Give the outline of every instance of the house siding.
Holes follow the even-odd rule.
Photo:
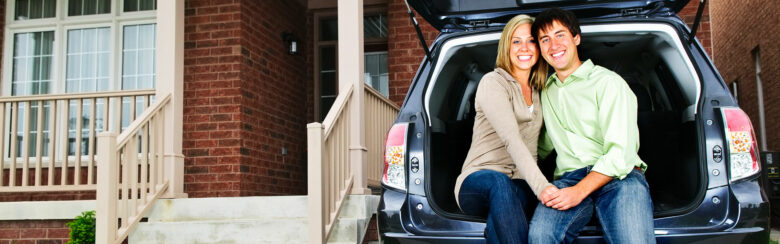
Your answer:
[[[713,59],[725,82],[730,85],[733,81],[738,81],[738,104],[750,117],[758,140],[760,135],[757,88],[756,84],[755,65],[752,52],[758,46],[760,50],[761,76],[764,102],[767,148],[761,148],[762,151],[776,151],[780,150],[780,120],[780,84],[776,81],[780,74],[780,45],[777,41],[780,37],[780,32],[777,31],[780,25],[777,21],[780,8],[776,1],[768,0],[756,0],[752,1],[711,1],[712,23]]]

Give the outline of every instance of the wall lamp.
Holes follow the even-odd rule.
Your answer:
[[[283,41],[287,43],[288,47],[288,52],[290,55],[294,55],[298,54],[299,49],[298,48],[299,39],[293,34],[288,32],[284,32],[283,31],[282,36]]]

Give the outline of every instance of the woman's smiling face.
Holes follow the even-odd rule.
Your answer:
[[[539,53],[536,42],[531,34],[531,26],[530,22],[525,24],[520,24],[514,31],[511,36],[509,52],[509,58],[511,61],[513,71],[530,71],[538,59]]]

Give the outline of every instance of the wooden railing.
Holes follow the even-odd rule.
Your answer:
[[[340,92],[325,119],[322,123],[311,123],[307,125],[308,152],[309,236],[309,243],[323,243],[327,241],[334,223],[339,214],[342,204],[352,187],[368,187],[364,185],[379,186],[383,164],[384,141],[387,133],[397,115],[399,109],[397,105],[370,87],[356,91],[354,84],[344,91]],[[363,165],[362,170],[358,170],[350,160],[350,150],[360,149],[365,147],[366,153],[365,161],[358,163]],[[350,133],[361,129],[357,121],[351,121],[351,118],[364,119],[365,129],[359,132],[365,136],[365,146],[351,140]],[[352,105],[352,96],[358,95],[358,91],[365,98],[363,106]],[[354,109],[362,108],[363,117],[355,117],[349,116]],[[366,177],[366,184],[355,180],[359,174]]]
[[[136,119],[119,135],[112,132],[105,132],[98,135],[98,153],[100,165],[98,169],[97,208],[97,243],[122,243],[133,228],[150,209],[155,200],[166,191],[170,181],[166,176],[166,168],[164,162],[165,150],[164,139],[165,121],[172,118],[166,118],[166,109],[170,109],[169,102],[172,96],[168,94],[147,109]]]
[[[396,118],[400,108],[393,102],[371,87],[365,86],[365,120],[366,129],[365,133],[367,153],[366,164],[366,170],[367,184],[370,186],[379,187],[382,175],[384,164],[384,156],[385,142],[388,132]]]
[[[154,100],[155,90],[138,90],[79,94],[43,95],[0,97],[0,182],[0,192],[28,192],[96,190],[96,134],[105,131],[120,131]]]
[[[309,240],[310,243],[320,243],[327,239],[341,205],[353,184],[353,179],[349,159],[349,138],[350,122],[348,118],[350,107],[350,99],[354,89],[351,85],[347,91],[339,94],[326,117],[322,123],[311,123],[307,125],[308,156],[309,212],[309,231],[316,234],[310,233],[309,238],[319,238],[319,242],[315,240]]]

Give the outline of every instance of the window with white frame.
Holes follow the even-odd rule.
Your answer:
[[[123,90],[151,89],[155,87],[156,0],[7,0],[5,33],[7,37],[4,41],[3,67],[11,67],[3,71],[2,96],[11,96],[96,92]],[[36,138],[38,119],[42,119],[44,138],[48,138],[50,103],[40,104],[33,103],[27,108],[21,105],[15,110],[8,108],[3,113],[16,114],[18,129],[15,155],[21,155],[21,146],[27,144],[31,156],[35,156]],[[87,120],[95,110],[96,132],[103,131],[101,120],[110,115],[102,114],[107,103],[103,98],[92,101],[84,99],[81,105],[82,117],[77,119],[78,103],[74,101],[68,104],[69,114],[62,126],[68,130],[68,155],[75,155],[76,134],[82,133],[81,154],[87,154],[89,142],[89,128],[77,132],[76,124],[79,119]],[[140,97],[137,99],[123,99],[121,106],[123,110],[120,127],[126,127],[130,122],[130,105],[134,102],[141,106],[135,111],[138,115],[149,102]],[[31,115],[28,121],[24,121],[24,115],[28,108]],[[42,118],[36,118],[40,107],[44,110]],[[31,134],[28,141],[24,141],[24,132]],[[48,148],[48,139],[44,139],[42,148]],[[11,154],[6,140],[6,156]],[[10,129],[4,128],[7,134],[11,136]],[[42,150],[43,156],[47,156],[47,150]]]

